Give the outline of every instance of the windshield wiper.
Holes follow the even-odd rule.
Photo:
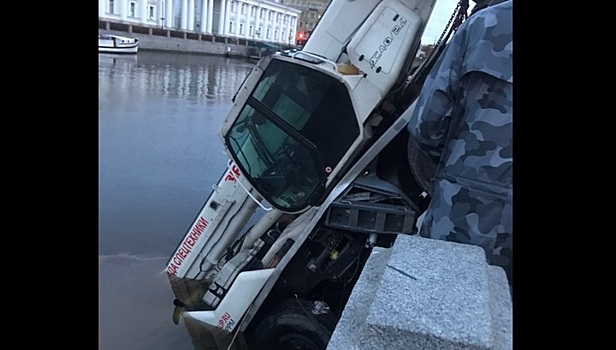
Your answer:
[[[259,134],[255,127],[254,123],[247,123],[247,128],[251,136],[251,140],[259,157],[266,165],[267,168],[274,164],[274,160],[265,147],[263,141],[259,135]]]

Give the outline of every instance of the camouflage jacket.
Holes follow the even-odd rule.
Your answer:
[[[408,126],[408,131],[423,152],[438,163],[432,185],[432,198],[419,232],[421,236],[478,245],[484,248],[490,263],[503,266],[510,278],[512,259],[512,204],[513,200],[512,169],[512,94],[513,84],[512,61],[513,50],[512,31],[512,16],[513,0],[509,0],[482,10],[467,19],[458,29],[435,64],[424,84]]]

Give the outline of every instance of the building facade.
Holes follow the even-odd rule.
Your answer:
[[[261,0],[99,0],[99,18],[156,27],[235,37],[252,40],[289,44],[293,44],[297,34],[297,27],[302,11],[275,1]]]
[[[329,5],[332,0],[281,0],[284,4],[302,11],[298,21],[296,41],[297,45],[303,45],[310,36],[321,17]]]

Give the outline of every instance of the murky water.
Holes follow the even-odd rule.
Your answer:
[[[229,341],[212,339],[200,325],[172,322],[173,294],[164,271],[166,261],[182,238],[225,169],[227,160],[217,133],[223,119],[231,106],[231,98],[254,65],[253,61],[220,57],[162,53],[140,52],[135,56],[99,55],[99,350],[139,350],[228,349]],[[244,348],[241,336],[233,340],[232,350]]]

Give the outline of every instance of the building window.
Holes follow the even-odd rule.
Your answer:
[[[259,37],[261,33],[261,27],[258,27],[257,31],[256,32],[256,36]]]
[[[243,23],[240,23],[239,26],[239,33],[240,35],[244,35],[244,30]]]
[[[232,22],[229,22],[229,32],[230,34],[234,34],[234,22],[230,21]]]
[[[273,11],[269,11],[268,15],[268,19],[270,22],[273,18]]]
[[[129,17],[136,17],[136,13],[135,11],[136,7],[136,3],[134,2],[130,2],[129,7]]]
[[[266,39],[270,39],[271,38],[270,31],[270,30],[269,27],[266,31]]]
[[[233,13],[237,12],[237,3],[236,1],[232,1],[231,4],[231,12],[233,12]]]
[[[265,11],[266,11],[265,9],[261,9],[260,12],[260,18],[263,19],[265,18]]]
[[[154,11],[155,7],[151,5],[149,7],[149,18],[150,20],[154,20],[155,18],[155,13]]]
[[[243,3],[241,5],[241,14],[244,15],[246,14],[246,5],[247,4]]]
[[[274,40],[278,41],[279,39],[278,34],[278,30],[275,30],[274,33]]]
[[[108,3],[108,13],[113,14],[114,12],[114,0],[109,0]]]
[[[250,37],[254,36],[253,26],[251,24],[249,27],[249,36],[252,36]]]
[[[254,17],[256,13],[256,6],[252,5],[254,6],[251,6],[251,10],[250,15],[252,17]]]

